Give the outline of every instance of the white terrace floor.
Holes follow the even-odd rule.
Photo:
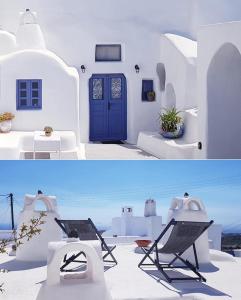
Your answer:
[[[62,151],[60,156],[62,160],[74,160],[78,159],[97,160],[156,160],[156,157],[138,148],[134,145],[126,144],[112,144],[92,143],[82,144],[78,147],[76,147],[75,136],[73,132],[66,131],[57,132],[61,135],[61,148],[65,150]],[[0,134],[0,159],[33,159],[33,148],[34,132],[27,132],[11,131],[10,133],[4,134]],[[36,149],[36,159],[53,159],[51,160],[59,159],[59,153],[52,152],[50,153],[38,152]]]
[[[156,160],[157,158],[150,154],[138,148],[134,145],[126,144],[110,144],[92,143],[88,143],[90,144],[85,144],[85,158],[91,160],[146,160]]]
[[[153,269],[149,269],[146,273],[137,267],[142,255],[134,253],[134,244],[131,245],[119,245],[115,251],[116,257],[119,263],[116,267],[110,268],[105,272],[105,277],[113,298],[113,300],[164,300],[187,299],[191,300],[214,299],[230,299],[241,300],[241,260],[237,261],[230,256],[218,251],[212,251],[212,265],[202,271],[202,273],[207,279],[207,283],[191,282],[182,282],[169,284],[163,280],[159,280],[159,273]],[[0,282],[4,282],[5,293],[0,295],[0,299],[11,300],[33,300],[37,299],[38,292],[46,278],[46,266],[34,266],[18,263],[12,258],[5,255],[1,255],[0,260],[0,269],[10,269],[9,273],[0,273]],[[72,300],[70,296],[69,300]]]

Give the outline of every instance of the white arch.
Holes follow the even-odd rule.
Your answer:
[[[236,46],[230,43],[226,43],[220,47],[214,56],[209,66],[207,77],[207,120],[208,124],[207,135],[207,157],[223,159],[228,158],[241,158],[241,141],[240,137],[241,131],[241,55]]]
[[[41,201],[45,204],[47,212],[56,212],[57,208],[56,196],[47,196],[42,194],[40,195],[25,195],[25,202],[23,211],[27,210],[28,211],[33,211],[35,210],[35,206],[37,201]]]
[[[55,252],[54,255],[48,264],[47,275],[47,285],[56,285],[60,284],[60,268],[62,260],[66,253],[76,251],[80,252],[84,252],[86,256],[87,265],[87,269],[82,276],[82,279],[86,280],[87,278],[91,282],[95,283],[96,282],[104,282],[104,273],[103,264],[98,255],[95,249],[91,246],[84,243],[79,242],[75,243],[68,243],[66,244]]]

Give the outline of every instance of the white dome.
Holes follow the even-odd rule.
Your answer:
[[[26,12],[22,13],[20,13],[20,24],[16,34],[17,44],[17,48],[22,50],[25,49],[46,49],[44,37],[40,27],[38,23],[37,25],[36,13],[29,11],[31,10],[26,10]]]
[[[16,47],[16,39],[14,35],[6,31],[0,29],[0,55],[3,55],[8,54],[15,51]]]

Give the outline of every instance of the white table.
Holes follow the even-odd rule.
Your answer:
[[[44,132],[45,131],[35,131],[34,134],[34,142],[33,157],[35,160],[36,156],[36,152],[58,152],[59,154],[59,160],[61,157],[61,141],[60,134],[57,132],[52,132],[52,135],[50,136],[46,136]]]

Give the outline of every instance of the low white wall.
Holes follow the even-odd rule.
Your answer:
[[[162,217],[158,216],[144,217],[136,217],[132,216],[134,217],[117,217],[112,219],[112,225],[111,230],[105,232],[103,236],[107,236],[107,237],[115,235],[120,236],[129,236],[127,237],[133,236],[137,237],[138,236],[147,236],[152,239],[154,239],[160,234],[160,230],[162,225]]]
[[[114,218],[113,226],[114,225],[115,226],[114,228],[112,227],[113,234],[125,236],[133,236],[131,235],[139,236],[146,235],[147,232],[145,218],[143,217],[122,217],[118,218]],[[118,231],[119,233],[119,234],[117,233]]]
[[[52,126],[54,130],[70,130],[75,132],[78,137],[79,133],[79,79],[78,74],[75,69],[70,68],[53,53],[46,51],[25,50],[3,57],[0,61],[1,76],[0,79],[0,111],[8,111],[15,114],[15,118],[13,121],[13,130],[26,131],[41,130],[46,126]],[[16,110],[16,79],[42,79],[42,110]]]
[[[241,111],[241,87],[240,83],[241,73],[241,42],[240,38],[241,22],[233,22],[202,27],[198,35],[198,43],[199,47],[198,58],[198,91],[199,113],[198,117],[199,121],[199,134],[203,149],[199,152],[200,158],[241,158],[241,139],[239,138],[241,130],[241,123],[240,119]]]

